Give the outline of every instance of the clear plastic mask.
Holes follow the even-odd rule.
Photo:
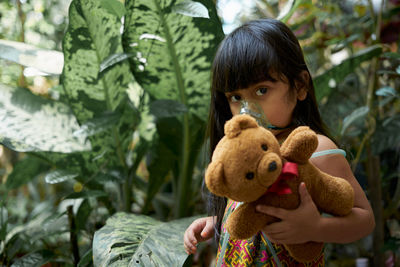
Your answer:
[[[239,114],[247,114],[255,118],[259,125],[267,129],[272,130],[282,130],[287,128],[291,126],[291,125],[282,128],[271,124],[265,115],[263,110],[259,104],[252,102],[247,101],[245,100],[241,100],[241,105],[240,109]]]
[[[249,102],[245,100],[241,100],[241,103],[240,110],[239,114],[247,114],[253,117],[257,121],[259,125],[267,129],[269,129],[271,124],[270,124],[263,111],[260,105],[256,103],[252,102]]]

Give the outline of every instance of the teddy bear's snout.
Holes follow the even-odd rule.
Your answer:
[[[269,186],[276,180],[280,173],[282,167],[282,163],[280,158],[278,154],[273,153],[269,153],[265,155],[264,155],[262,159],[259,161],[257,169],[257,174],[256,176],[258,177],[259,181],[264,187],[268,187]]]
[[[272,161],[268,166],[268,171],[271,172],[275,171],[277,168],[277,163],[274,161]]]

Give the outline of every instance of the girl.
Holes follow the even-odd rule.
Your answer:
[[[316,167],[329,174],[348,180],[354,189],[355,195],[354,206],[350,215],[343,217],[321,217],[303,182],[300,186],[301,205],[294,211],[259,205],[257,211],[277,217],[282,221],[265,226],[262,231],[250,240],[229,240],[225,251],[220,251],[225,235],[224,221],[238,203],[215,196],[210,196],[211,212],[212,216],[196,220],[187,229],[184,236],[184,245],[188,254],[195,253],[197,244],[210,238],[215,234],[219,243],[217,258],[222,257],[223,266],[277,266],[277,262],[289,266],[324,266],[323,253],[313,262],[301,264],[292,259],[281,244],[292,244],[313,241],[332,243],[348,243],[353,242],[371,233],[375,225],[373,213],[365,194],[355,178],[344,156],[344,151],[338,148],[328,135],[319,113],[315,97],[313,84],[298,41],[289,28],[278,20],[264,19],[244,24],[228,35],[221,44],[216,54],[212,69],[212,81],[209,126],[210,150],[212,154],[217,143],[223,136],[224,123],[239,112],[241,100],[254,102],[260,106],[269,122],[273,125],[270,129],[281,143],[296,126],[307,125],[318,134],[319,145],[311,161]]]

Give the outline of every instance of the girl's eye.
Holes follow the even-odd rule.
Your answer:
[[[229,97],[229,100],[232,102],[237,102],[241,100],[241,97],[238,95],[233,95]]]
[[[261,88],[259,88],[256,92],[257,95],[260,96],[261,96],[267,93],[267,88],[263,87]]]

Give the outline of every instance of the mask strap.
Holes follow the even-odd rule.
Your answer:
[[[269,129],[276,130],[282,130],[287,129],[293,126],[293,125],[291,122],[288,126],[284,127],[280,127],[270,124],[267,125],[268,130]]]

